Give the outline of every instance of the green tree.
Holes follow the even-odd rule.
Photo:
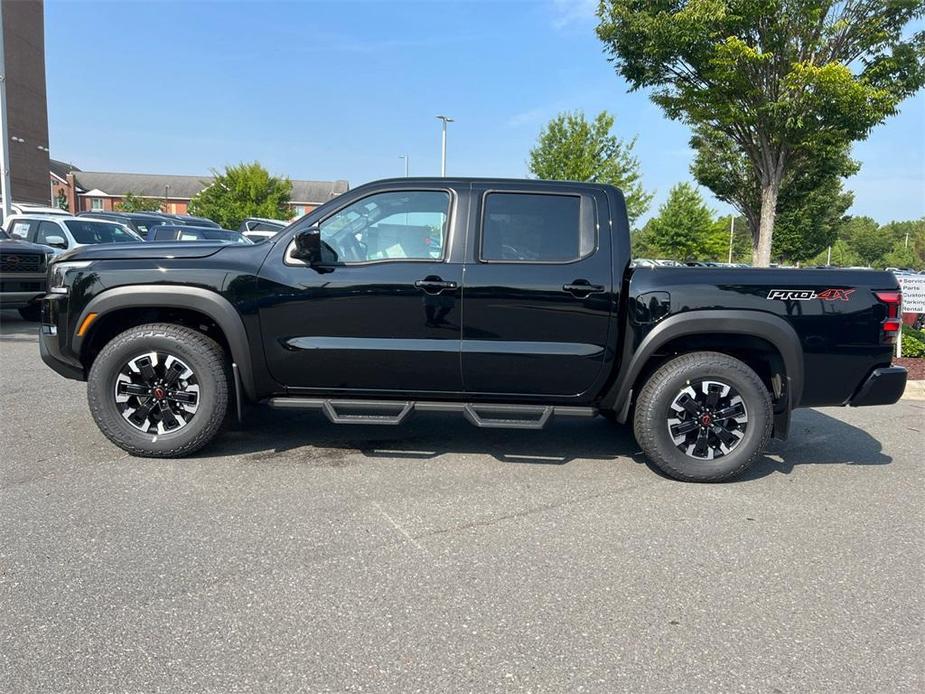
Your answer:
[[[857,257],[863,265],[871,266],[891,249],[894,240],[887,234],[883,233],[877,222],[869,217],[862,216],[849,218],[843,226],[839,235]]]
[[[128,191],[123,197],[121,201],[114,206],[118,211],[128,212],[162,211],[163,201],[159,199],[142,197]]]
[[[292,184],[288,178],[274,177],[258,162],[226,166],[224,173],[213,170],[213,181],[192,199],[189,208],[191,214],[204,216],[214,220],[225,228],[236,228],[245,218],[253,216],[280,219],[286,219],[290,216],[287,204],[292,190]]]
[[[682,183],[673,187],[666,202],[660,207],[658,215],[647,224],[654,248],[663,256],[681,261],[718,258],[726,247],[726,236],[717,232],[717,226],[711,212],[697,189],[689,183]]]
[[[631,236],[631,252],[633,258],[646,258],[651,259],[660,258],[661,250],[656,243],[655,234],[652,225],[652,220],[650,219],[643,228],[632,231]]]
[[[894,244],[902,244],[903,248],[911,249],[914,259],[913,266],[919,269],[925,269],[925,218],[916,220],[890,222],[882,227],[882,232],[894,240]]]
[[[907,25],[925,12],[922,0],[824,2],[808,0],[601,0],[598,33],[619,72],[633,89],[653,88],[652,98],[672,119],[682,119],[694,126],[706,125],[725,134],[747,160],[760,184],[760,212],[753,250],[755,265],[769,265],[778,198],[785,179],[810,164],[817,152],[866,138],[873,127],[895,112],[900,102],[925,84],[925,31],[904,38]]]
[[[586,181],[615,185],[623,191],[631,224],[648,210],[653,195],[643,189],[639,162],[633,154],[636,138],[625,143],[612,133],[614,117],[605,111],[598,114],[590,123],[581,112],[559,114],[544,127],[539,136],[536,146],[530,151],[529,169],[537,178],[548,180]]]
[[[718,218],[714,223],[710,241],[706,249],[716,251],[711,255],[705,255],[699,259],[723,262],[729,262],[730,222],[729,214]],[[741,263],[750,263],[752,259],[751,235],[746,218],[737,215],[734,220],[732,246],[732,262]]]
[[[60,209],[65,210],[69,209],[67,194],[63,190],[59,190],[54,200],[54,205]]]
[[[890,251],[885,254],[874,263],[879,267],[914,268],[920,267],[920,263],[912,248],[907,246],[902,242],[896,242]]]
[[[819,253],[813,260],[811,264],[820,265],[824,265],[830,262],[831,265],[839,267],[847,267],[858,266],[862,264],[860,257],[855,253],[844,239],[836,239],[831,246],[831,259],[829,259],[829,252],[828,248]]]
[[[850,157],[848,144],[835,147],[820,147],[803,167],[792,169],[783,182],[778,199],[771,257],[777,262],[788,263],[805,261],[833,243],[847,210],[853,202],[853,195],[843,190],[843,178],[855,174],[859,167]],[[732,205],[747,219],[752,239],[759,235],[761,212],[761,183],[747,156],[741,152],[734,141],[719,130],[702,125],[696,128],[690,143],[697,155],[690,169],[700,183],[710,188],[718,198]]]

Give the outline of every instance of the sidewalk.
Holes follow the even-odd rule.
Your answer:
[[[925,380],[914,380],[912,381],[908,381],[902,397],[904,399],[919,400],[925,400]]]

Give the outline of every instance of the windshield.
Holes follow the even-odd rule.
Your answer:
[[[78,244],[90,244],[136,242],[142,241],[139,237],[126,227],[119,224],[99,221],[82,221],[68,220],[65,224]]]

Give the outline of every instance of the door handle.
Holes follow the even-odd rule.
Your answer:
[[[456,289],[458,285],[455,281],[445,281],[436,276],[429,276],[422,280],[415,281],[414,286],[429,294],[438,294],[447,289]]]
[[[605,287],[601,285],[592,284],[588,281],[583,279],[578,279],[571,283],[563,285],[562,290],[577,297],[581,297],[593,294],[605,292]]]

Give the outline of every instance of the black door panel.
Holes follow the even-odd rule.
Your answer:
[[[388,262],[374,265],[336,267],[333,271],[322,275],[307,267],[268,268],[260,281],[268,283],[260,293],[267,298],[260,311],[269,368],[273,377],[290,387],[363,390],[461,390],[459,367],[460,314],[458,289],[445,289],[435,296],[413,285],[431,273],[458,284],[462,281],[461,265]]]
[[[559,187],[547,195],[526,195],[523,199],[491,207],[491,195],[516,192],[498,188],[473,190],[479,198],[479,213],[470,234],[478,240],[470,246],[474,255],[465,270],[462,351],[463,384],[470,393],[578,397],[595,390],[606,376],[604,366],[608,351],[613,306],[611,256],[607,199],[603,196],[570,193]],[[557,210],[555,196],[572,198]],[[569,238],[545,239],[553,231]],[[486,224],[493,238],[482,238]],[[583,256],[569,262],[567,254]]]

